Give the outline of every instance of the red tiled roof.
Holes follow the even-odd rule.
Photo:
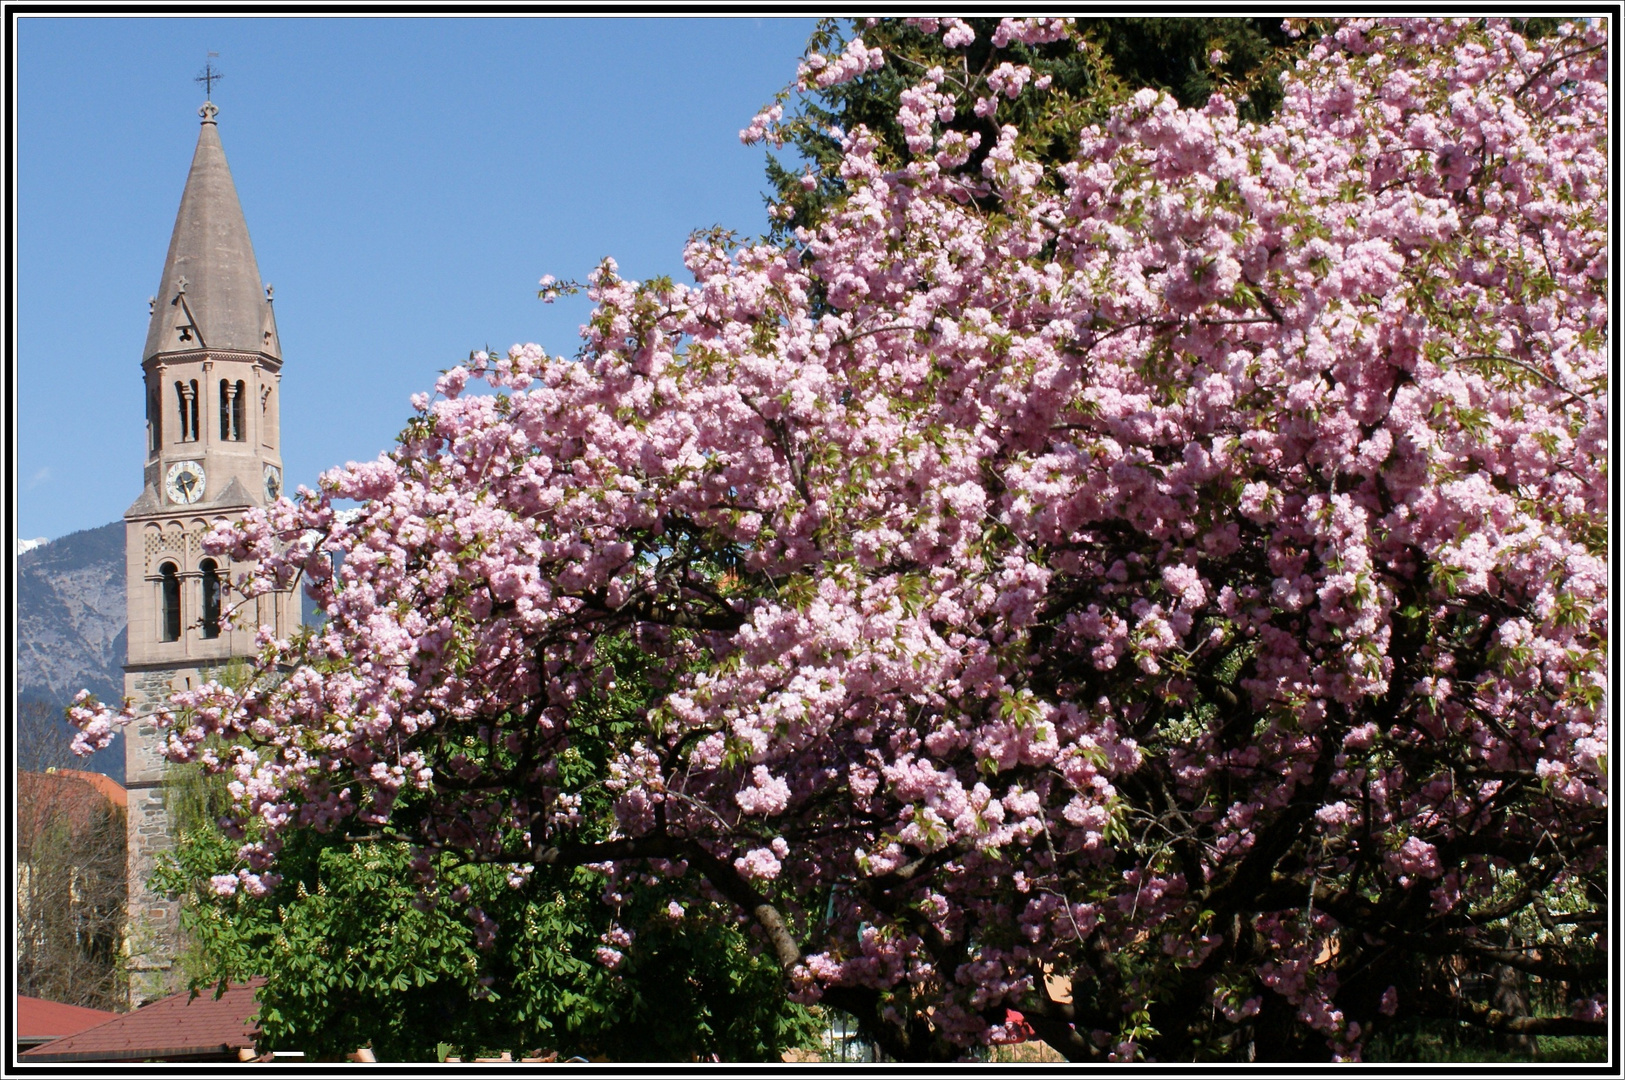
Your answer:
[[[59,768],[54,770],[53,775],[70,777],[88,784],[115,805],[121,808],[127,807],[127,791],[125,787],[105,774],[83,770]]]
[[[17,1038],[27,1041],[62,1038],[117,1018],[118,1013],[55,1002],[17,994]]]
[[[202,990],[194,999],[188,990],[159,1000],[107,1022],[22,1053],[31,1061],[135,1061],[231,1054],[240,1049],[253,1047],[258,1032],[253,1017],[258,1007],[253,995],[266,980],[254,979],[245,984],[234,984],[217,1000],[211,990]]]
[[[16,805],[19,841],[25,859],[33,841],[59,815],[66,817],[74,829],[83,829],[93,821],[97,812],[112,805],[124,810],[127,804],[127,790],[113,780],[100,774],[73,770],[53,770],[41,773],[20,771],[16,774]]]

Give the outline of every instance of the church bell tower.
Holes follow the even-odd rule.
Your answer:
[[[142,362],[146,423],[144,491],[126,513],[128,646],[124,691],[144,717],[173,690],[191,688],[214,676],[233,658],[254,656],[256,630],[268,624],[280,639],[290,636],[300,623],[296,594],[273,592],[241,604],[226,588],[245,567],[202,551],[201,540],[211,528],[280,496],[283,481],[278,418],[282,361],[270,289],[263,284],[219,136],[214,105],[204,103],[201,128],[151,314]],[[157,858],[172,842],[164,795],[163,734],[144,718],[125,735],[128,803],[129,975],[132,1007],[182,988],[177,967],[179,901],[147,886]]]

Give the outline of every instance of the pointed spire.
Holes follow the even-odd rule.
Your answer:
[[[261,353],[280,361],[280,349],[271,307],[260,278],[246,223],[217,131],[215,106],[204,104],[200,134],[171,239],[143,356],[204,349]]]

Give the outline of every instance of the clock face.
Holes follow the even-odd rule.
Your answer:
[[[265,464],[263,472],[265,493],[268,499],[273,501],[280,497],[282,490],[282,476],[279,468],[275,465]]]
[[[187,504],[195,502],[203,497],[205,486],[205,473],[202,465],[194,461],[181,461],[173,464],[167,472],[165,487],[166,493],[172,502]]]

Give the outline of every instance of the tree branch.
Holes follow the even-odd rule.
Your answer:
[[[1425,1007],[1417,1014],[1425,1018],[1456,1020],[1473,1024],[1491,1031],[1515,1034],[1567,1036],[1602,1036],[1606,1034],[1606,1020],[1588,1020],[1572,1017],[1546,1017],[1514,1016],[1478,1002],[1457,1001],[1454,1008],[1432,1009]]]

